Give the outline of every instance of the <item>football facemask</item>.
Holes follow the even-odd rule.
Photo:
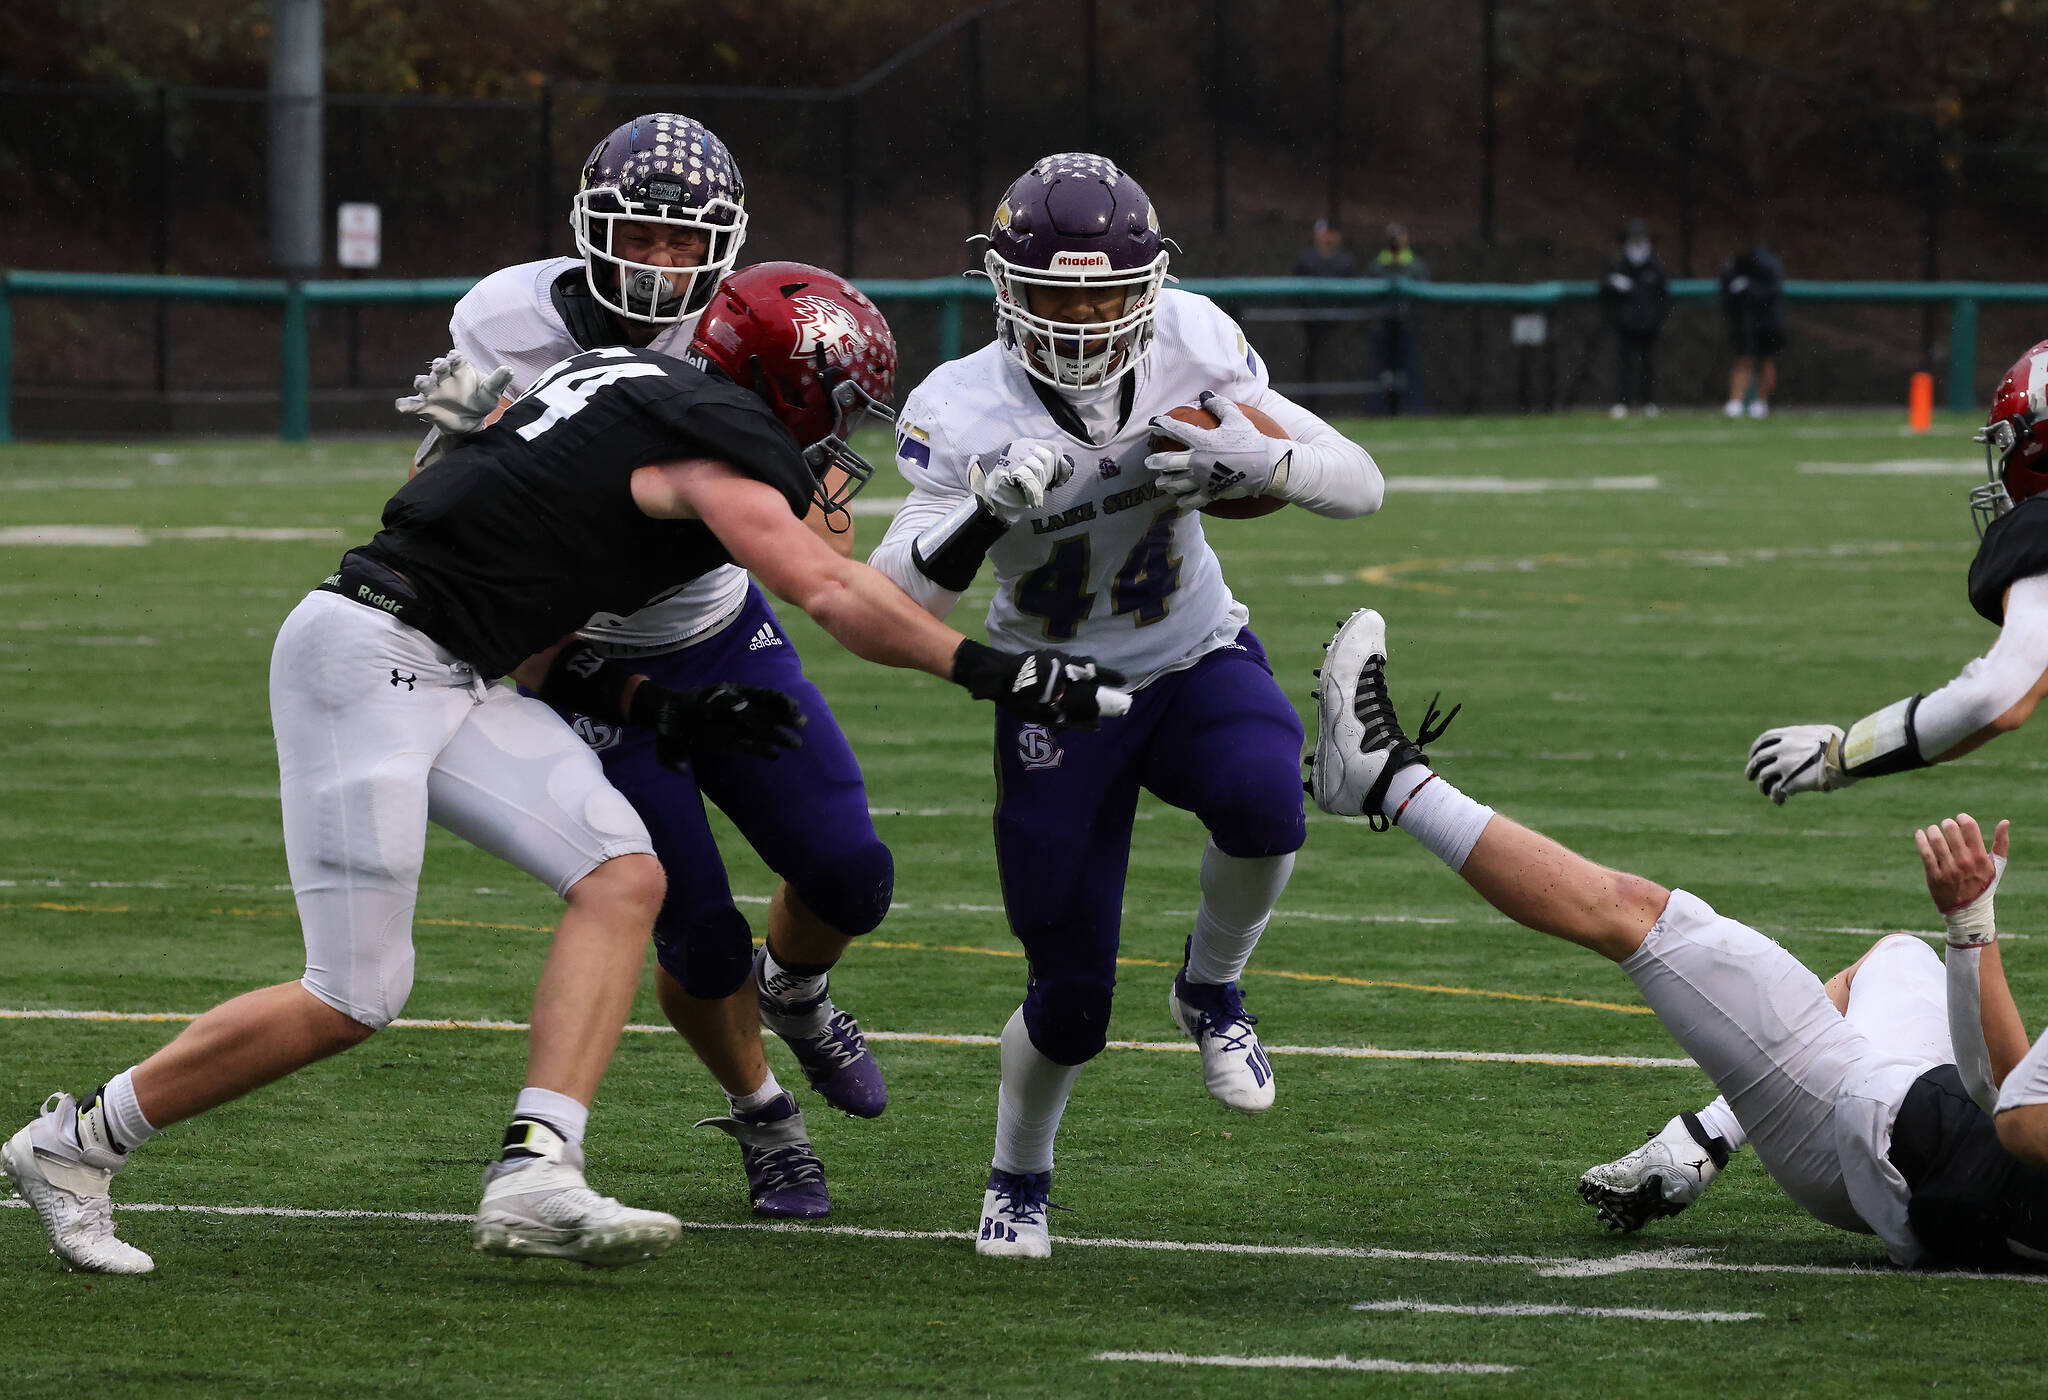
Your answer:
[[[1104,385],[1142,362],[1152,349],[1159,295],[1167,280],[1168,255],[1163,249],[1149,265],[1129,270],[1112,269],[1105,254],[1060,254],[1051,270],[1012,264],[992,248],[984,254],[984,268],[996,291],[997,334],[1007,353],[1032,377],[1057,389],[1088,389]],[[1080,287],[1118,289],[1124,294],[1121,313],[1107,322],[1063,321],[1033,312],[1029,297],[1033,288],[1064,291]]]
[[[2015,419],[2003,419],[1987,425],[1973,434],[1973,441],[1984,445],[1989,482],[1972,488],[1969,499],[1974,529],[1980,539],[1992,523],[2013,509],[2015,504],[2003,480],[2007,462],[2022,438],[2021,425]]]
[[[831,434],[803,448],[803,457],[818,480],[814,498],[827,515],[844,512],[874,474],[874,467],[851,446],[851,439],[862,423],[871,416],[886,428],[894,426],[896,416],[891,408],[851,378],[839,378],[829,391],[836,416]],[[844,475],[844,480],[835,487],[827,486],[827,474],[835,468]],[[818,351],[822,370],[825,352]]]

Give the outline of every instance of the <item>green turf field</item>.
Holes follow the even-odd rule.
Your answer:
[[[1165,1008],[1195,898],[1200,826],[1148,799],[1131,863],[1116,1047],[1083,1075],[1060,1137],[1054,1258],[1041,1264],[978,1260],[968,1242],[989,1157],[997,1066],[992,1036],[1020,999],[1023,969],[996,905],[987,712],[940,682],[859,664],[784,611],[860,755],[899,874],[897,911],[835,974],[836,995],[881,1042],[893,1105],[878,1122],[842,1119],[801,1093],[836,1201],[826,1228],[752,1229],[731,1142],[691,1123],[724,1103],[672,1033],[629,1034],[604,1087],[588,1148],[595,1186],[694,1223],[667,1260],[610,1274],[472,1255],[462,1221],[521,1079],[524,1038],[506,1029],[402,1029],[161,1137],[115,1183],[118,1200],[164,1207],[268,1207],[272,1213],[122,1211],[123,1233],[157,1257],[154,1276],[119,1280],[63,1273],[25,1209],[0,1209],[0,1368],[10,1394],[772,1395],[1876,1395],[1943,1386],[1974,1395],[2041,1393],[2048,1293],[2032,1282],[1885,1273],[1878,1244],[1809,1221],[1743,1155],[1695,1210],[1628,1239],[1604,1235],[1572,1189],[1578,1174],[1712,1093],[1688,1067],[1275,1053],[1278,1106],[1254,1120],[1214,1105]],[[1653,424],[1586,418],[1352,424],[1394,483],[1380,517],[1342,524],[1294,512],[1209,530],[1302,714],[1321,642],[1350,609],[1370,603],[1389,617],[1395,698],[1414,713],[1435,689],[1465,706],[1436,760],[1466,791],[1606,861],[1691,890],[1780,939],[1824,976],[1856,958],[1879,929],[1934,927],[1907,832],[1956,809],[2016,821],[2005,917],[2023,934],[2048,887],[2037,843],[2043,739],[2028,731],[1950,767],[1773,808],[1740,775],[1746,744],[1768,724],[1853,717],[1946,680],[1994,635],[1964,601],[1974,449],[1956,420],[1917,440],[1883,416],[1782,416],[1762,425],[1672,414]],[[281,844],[264,680],[276,626],[348,545],[367,537],[408,450],[400,443],[0,448],[0,1008],[179,1015],[302,969]],[[1309,845],[1244,986],[1267,1046],[1655,1058],[1679,1054],[1612,967],[1503,922],[1406,837],[1312,814]],[[413,1017],[524,1021],[554,909],[549,892],[437,831],[422,890]],[[0,1133],[12,1132],[54,1088],[81,1093],[162,1043],[173,1025],[91,1017],[0,1020]],[[1517,1368],[1464,1374],[1221,1369],[1098,1357],[1163,1352]],[[1391,1301],[1748,1314],[1728,1321],[1356,1309]],[[2008,967],[2030,1025],[2048,1016],[2048,944],[2016,943]],[[757,926],[772,878],[731,841],[732,878]]]

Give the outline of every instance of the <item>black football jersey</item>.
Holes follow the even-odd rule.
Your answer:
[[[494,424],[412,479],[385,505],[381,531],[359,552],[409,579],[424,605],[422,629],[485,675],[497,676],[581,626],[594,612],[632,613],[731,560],[702,522],[652,519],[631,498],[630,479],[637,467],[686,457],[716,459],[779,490],[797,518],[808,513],[816,480],[793,439],[762,399],[714,372],[650,351],[613,346],[577,354],[552,368]]]
[[[1992,1119],[1967,1095],[1956,1067],[1948,1064],[1922,1074],[1907,1093],[1895,1121],[1889,1157],[1909,1184],[1908,1222],[1934,1265],[1975,1268],[2048,1268],[2048,1169],[2021,1164],[2000,1143]]]
[[[1992,523],[1985,531],[1980,548],[1971,565],[1968,581],[1969,599],[1974,609],[1991,623],[2004,625],[2004,594],[2015,581],[2048,572],[2048,494],[2030,497]]]

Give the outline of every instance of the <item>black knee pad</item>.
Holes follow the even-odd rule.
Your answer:
[[[1298,778],[1290,771],[1284,781],[1261,782],[1248,780],[1239,785],[1228,808],[1229,818],[1210,832],[1218,848],[1228,855],[1247,859],[1283,855],[1300,850],[1306,841],[1306,826],[1303,796]]]
[[[789,883],[808,911],[840,933],[848,937],[864,935],[880,925],[892,905],[894,874],[893,856],[887,846],[875,839],[840,854],[836,860],[804,874],[803,878]]]
[[[1106,1044],[1113,989],[1108,984],[1033,977],[1023,1007],[1026,1028],[1033,1046],[1054,1062],[1069,1066],[1081,1064],[1099,1054]]]
[[[685,923],[672,924],[658,918],[654,936],[658,964],[691,996],[702,1000],[723,1000],[743,987],[754,959],[749,921],[734,907],[729,905],[712,910],[698,911]]]

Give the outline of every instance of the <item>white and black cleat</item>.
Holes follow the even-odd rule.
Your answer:
[[[53,1251],[67,1267],[84,1272],[131,1275],[151,1273],[155,1264],[149,1255],[115,1237],[109,1183],[127,1157],[122,1153],[76,1145],[69,1127],[78,1109],[71,1095],[59,1093],[47,1098],[39,1115],[0,1147],[0,1165],[38,1217]]]
[[[672,1215],[628,1207],[589,1188],[583,1177],[582,1149],[567,1143],[544,1125],[519,1119],[507,1136],[507,1149],[519,1154],[485,1167],[483,1197],[471,1228],[475,1250],[497,1256],[562,1258],[596,1268],[618,1267],[661,1257],[680,1240],[681,1222]]]
[[[1318,734],[1307,787],[1319,808],[1334,815],[1365,816],[1377,831],[1388,827],[1382,804],[1394,774],[1424,760],[1423,747],[1440,737],[1462,706],[1440,716],[1433,697],[1414,741],[1401,730],[1388,691],[1385,671],[1387,654],[1385,620],[1373,609],[1355,611],[1331,639],[1317,677]]]
[[[1653,1220],[1676,1215],[1698,1200],[1732,1155],[1723,1140],[1707,1133],[1694,1114],[1687,1112],[1671,1119],[1662,1130],[1649,1135],[1645,1145],[1617,1160],[1590,1168],[1581,1176],[1577,1191],[1609,1229],[1631,1233]]]
[[[1169,1013],[1176,1024],[1198,1044],[1207,1090],[1220,1103],[1239,1112],[1254,1114],[1267,1111],[1276,1099],[1273,1068],[1253,1027],[1259,1019],[1245,1010],[1238,984],[1203,984],[1190,981],[1184,966],[1175,978],[1169,997]]]
[[[1050,1171],[1035,1173],[1013,1173],[991,1168],[976,1234],[976,1253],[986,1257],[1047,1258],[1051,1254],[1048,1222]]]

